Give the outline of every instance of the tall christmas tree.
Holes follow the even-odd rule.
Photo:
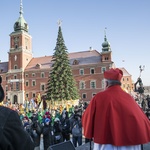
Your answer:
[[[62,34],[61,27],[59,24],[58,35],[56,45],[52,59],[52,68],[49,77],[47,87],[47,99],[50,100],[54,101],[71,100],[77,100],[79,97],[79,95],[75,80],[72,73],[71,67],[69,61],[67,49],[64,43],[63,35]]]

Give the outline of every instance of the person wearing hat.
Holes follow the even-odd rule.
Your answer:
[[[34,150],[34,144],[31,138],[26,131],[24,131],[22,123],[17,112],[6,107],[0,106],[0,149],[3,150]],[[4,93],[3,89],[1,85],[2,81],[2,77],[0,75],[0,102],[2,102],[4,98]]]
[[[111,69],[104,72],[104,77],[106,81],[106,89],[98,93],[93,97],[83,115],[82,119],[82,123],[85,137],[89,139],[93,139],[94,145],[94,150],[117,150],[115,149],[124,150],[141,150],[141,144],[150,142],[150,122],[144,113],[134,100],[129,94],[122,90],[121,85],[121,79],[124,73],[120,69],[116,68],[117,69]]]
[[[50,146],[54,144],[53,135],[53,130],[51,124],[51,120],[49,118],[45,118],[43,129],[42,128],[43,140],[44,150],[47,150]]]

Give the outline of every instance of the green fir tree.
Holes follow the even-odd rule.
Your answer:
[[[66,100],[75,100],[79,98],[79,95],[75,80],[73,76],[71,66],[69,62],[68,54],[67,49],[64,43],[63,35],[62,34],[61,28],[59,25],[58,34],[56,45],[52,59],[52,69],[51,69],[48,81],[47,88],[47,100],[57,101]]]

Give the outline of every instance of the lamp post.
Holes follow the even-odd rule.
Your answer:
[[[143,72],[145,68],[145,66],[141,66],[140,64],[139,69],[140,69],[140,73],[139,78],[138,78],[136,83],[134,84],[135,88],[135,92],[138,92],[140,95],[140,102],[141,104],[142,97],[141,97],[144,92],[144,89],[141,77],[142,70]],[[138,90],[136,87],[137,83],[139,83],[139,85]],[[143,144],[141,144],[141,150],[143,150]]]
[[[145,67],[146,66],[141,67],[143,66],[139,66],[140,70],[140,74],[138,78],[136,83],[134,84],[135,92],[138,92],[140,95],[140,101],[141,99],[141,94],[145,93],[144,92],[144,90],[143,83],[141,78],[141,74]],[[137,86],[138,83],[139,85],[138,90],[136,86]]]

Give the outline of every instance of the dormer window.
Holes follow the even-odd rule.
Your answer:
[[[79,63],[79,61],[78,60],[74,60],[73,63],[73,65],[78,65]]]
[[[38,65],[37,63],[35,67],[38,69],[41,67],[41,64],[38,63]]]

